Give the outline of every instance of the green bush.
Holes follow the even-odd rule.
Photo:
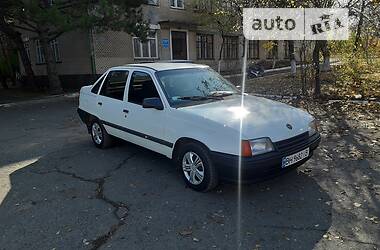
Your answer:
[[[336,88],[340,91],[342,95],[349,97],[356,95],[360,95],[364,97],[376,97],[380,96],[379,76],[380,70],[380,44],[378,39],[373,39],[368,43],[366,40],[367,45],[365,49],[361,44],[355,51],[354,46],[354,37],[352,37],[346,41],[336,41],[330,43],[331,53],[334,57],[338,58],[341,63],[334,68],[334,72],[336,77]]]

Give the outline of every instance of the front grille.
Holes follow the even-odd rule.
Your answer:
[[[276,142],[274,144],[277,150],[281,152],[289,151],[295,148],[297,148],[302,147],[302,146],[307,144],[309,140],[309,133],[307,132],[296,136],[282,141]]]

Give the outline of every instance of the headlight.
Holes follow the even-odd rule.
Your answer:
[[[256,139],[242,142],[242,156],[248,157],[250,156],[254,156],[270,152],[274,150],[274,146],[269,138],[259,138],[261,139]]]
[[[309,136],[312,136],[318,132],[318,124],[317,120],[314,119],[311,123],[310,121],[308,128]]]

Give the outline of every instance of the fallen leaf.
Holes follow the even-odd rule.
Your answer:
[[[185,237],[188,236],[192,235],[192,229],[190,228],[186,229],[185,229],[179,232],[180,235]]]
[[[375,216],[371,217],[367,217],[366,215],[365,219],[370,221],[375,224],[378,224],[379,223],[378,219],[379,218]]]
[[[363,205],[362,204],[355,202],[353,205],[358,208],[359,208]]]

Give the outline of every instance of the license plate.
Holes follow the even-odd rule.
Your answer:
[[[282,160],[282,168],[285,168],[294,164],[308,157],[310,152],[309,149],[309,148],[306,149],[292,155],[284,157]]]

